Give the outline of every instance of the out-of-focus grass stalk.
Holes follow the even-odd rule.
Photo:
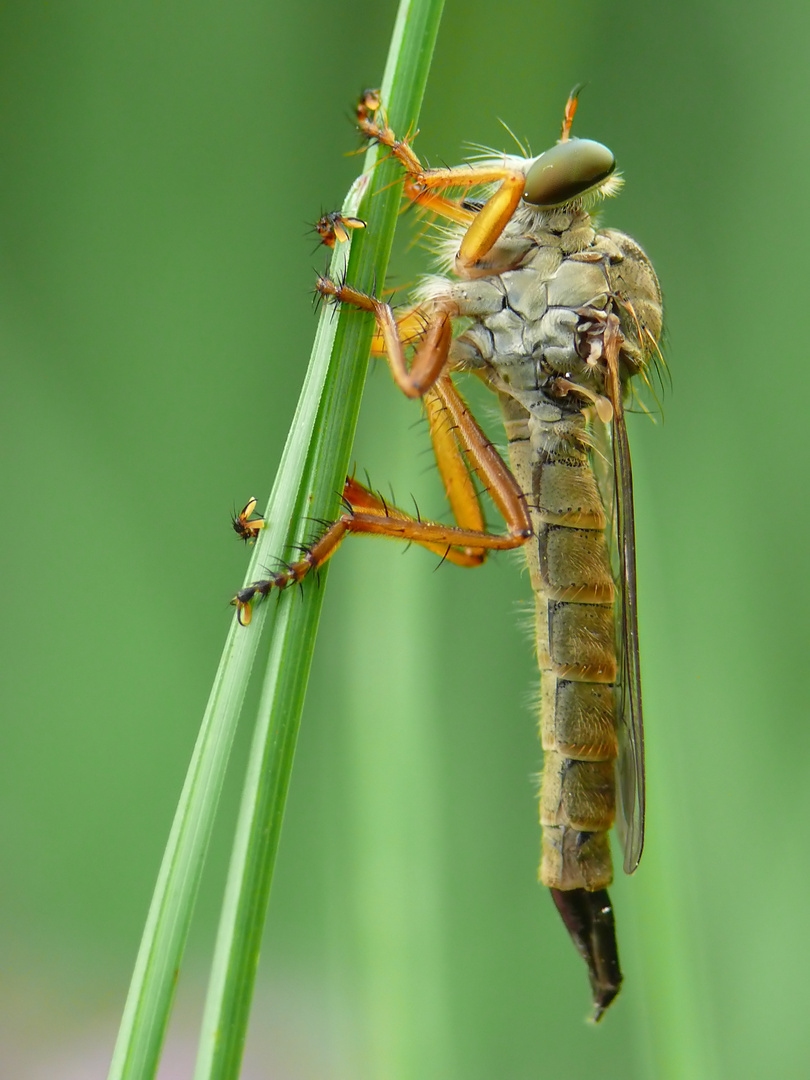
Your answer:
[[[291,603],[291,595],[258,607],[248,630],[232,623],[184,784],[148,914],[109,1074],[111,1080],[144,1080],[156,1073],[190,922],[241,705],[268,615],[275,610],[268,662],[211,977],[196,1077],[237,1076],[240,1064],[261,937],[298,728],[324,588],[311,590],[306,604]],[[361,313],[343,309],[338,316],[323,310],[307,376],[266,514],[268,525],[257,544],[245,581],[263,577],[263,566],[307,537],[311,517],[334,516],[348,465],[374,323]],[[392,126],[401,132],[415,128],[444,0],[401,0],[382,89]],[[355,236],[346,271],[354,284],[367,291],[384,278],[399,204],[401,168],[386,160],[371,175],[371,190],[382,193],[356,207],[362,186],[354,188],[343,212],[364,215],[369,227]],[[347,254],[345,248],[337,250],[331,272],[342,274]],[[377,159],[375,147],[365,159],[368,170]]]
[[[279,597],[217,940],[195,1074],[196,1080],[238,1076],[246,1034],[263,929],[297,737],[325,584],[322,570],[320,590],[310,581],[305,604],[292,594]],[[289,551],[292,544],[306,542],[312,530],[311,518],[334,518],[350,456],[368,360],[374,320],[355,311],[342,308],[322,390],[287,541],[281,550]],[[390,124],[398,133],[415,129],[440,20],[443,0],[403,0],[400,6],[381,89]],[[402,167],[389,158],[373,171],[368,191],[359,207],[349,202],[343,212],[365,218],[369,226],[354,239],[346,273],[351,283],[371,291],[385,276],[401,194]],[[263,539],[255,561],[265,552],[279,554]],[[365,164],[372,169],[378,157],[374,148]],[[334,266],[333,274],[341,275],[344,267]]]
[[[655,739],[649,739],[647,753],[650,774],[656,781],[649,787],[651,818],[655,823],[655,844],[648,844],[638,877],[627,886],[623,937],[632,939],[639,981],[643,982],[643,1021],[638,1032],[648,1040],[645,1048],[650,1074],[661,1080],[684,1080],[697,1076],[704,1080],[719,1080],[723,1073],[714,1020],[716,1010],[694,927],[701,899],[689,881],[689,846],[682,841],[684,831],[691,839],[695,831],[687,829],[679,792],[683,791],[682,763],[675,754],[663,755]]]
[[[447,648],[439,633],[449,622],[439,610],[432,561],[415,550],[402,559],[390,545],[369,545],[360,570],[341,583],[351,594],[358,617],[350,620],[335,650],[335,700],[339,703],[346,751],[341,763],[348,808],[341,822],[349,866],[349,916],[343,928],[352,944],[351,967],[357,992],[355,1008],[363,1023],[357,1072],[362,1076],[439,1078],[459,1075],[460,1053],[452,1023],[457,1020],[458,972],[447,962],[448,940],[452,935],[447,839],[445,758],[443,738],[442,683],[462,676],[457,669],[448,674],[442,660]],[[407,474],[411,448],[405,430],[399,444],[392,438],[391,476]],[[383,428],[386,413],[375,421]],[[357,693],[360,666],[362,693]]]

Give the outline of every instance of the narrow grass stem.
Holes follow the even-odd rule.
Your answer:
[[[292,590],[279,598],[235,839],[201,1035],[195,1080],[238,1076],[243,1051],[264,924],[298,732],[324,591],[325,573],[321,572],[320,590],[308,581],[304,604]],[[373,321],[359,312],[343,309],[338,316],[338,325],[305,466],[291,538],[294,543],[304,542],[311,527],[303,520],[308,516],[333,518],[348,465],[367,366]],[[415,129],[442,7],[434,0],[406,0],[401,4],[382,85],[382,98],[395,131]],[[385,159],[373,172],[367,195],[359,208],[349,201],[342,212],[367,218],[369,226],[354,242],[346,271],[349,279],[365,291],[384,280],[401,193],[401,173],[396,162]],[[371,151],[368,167],[376,165],[376,151]]]
[[[157,880],[136,963],[109,1074],[110,1080],[143,1080],[156,1074],[184,949],[238,717],[266,622],[275,609],[268,661],[209,988],[196,1077],[237,1076],[244,1041],[262,930],[323,592],[310,587],[306,604],[295,603],[292,595],[258,606],[250,627],[231,626],[187,774]],[[307,517],[334,515],[347,466],[362,392],[373,326],[371,318],[355,311],[322,312],[311,361],[266,516],[268,524],[257,544],[245,581],[256,580],[272,557],[305,538]],[[383,161],[376,170],[377,148],[369,150],[365,177],[350,192],[343,213],[366,216],[368,228],[335,253],[332,269],[367,290],[384,279],[399,203],[401,174],[392,160]],[[415,128],[443,5],[442,0],[401,0],[382,89],[392,126],[401,131]]]

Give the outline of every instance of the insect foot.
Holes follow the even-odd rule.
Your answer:
[[[261,530],[265,525],[265,520],[261,517],[252,518],[258,501],[252,496],[243,509],[232,517],[232,526],[238,537],[246,543],[253,543]]]

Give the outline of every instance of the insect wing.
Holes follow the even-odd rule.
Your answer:
[[[618,795],[619,800],[617,825],[624,852],[624,871],[631,875],[638,866],[643,851],[646,800],[645,789],[644,744],[638,633],[635,539],[632,473],[629,445],[620,396],[617,392],[612,427],[612,441],[614,472],[614,498],[620,596],[618,615],[619,682],[618,693],[619,754],[617,765]]]

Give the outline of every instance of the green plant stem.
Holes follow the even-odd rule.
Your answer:
[[[320,590],[308,583],[305,603],[290,593],[279,597],[219,929],[195,1073],[196,1080],[212,1080],[239,1075],[266,913],[299,726],[325,584],[323,571]],[[367,366],[374,320],[356,311],[342,309],[299,492],[291,542],[301,542],[311,528],[306,517],[334,516],[348,465]],[[442,0],[403,0],[400,6],[382,86],[382,98],[394,131],[415,129],[442,11]],[[384,279],[401,195],[401,168],[390,158],[373,171],[371,187],[359,212],[369,223],[353,244],[347,272],[350,281],[366,291]],[[343,212],[357,213],[352,205]]]
[[[295,742],[323,593],[310,589],[309,603],[296,607],[282,596],[276,618],[254,752],[251,760],[202,1033],[198,1075],[233,1075],[241,1056],[255,968]],[[235,730],[264,625],[273,605],[259,605],[249,631],[232,622],[169,836],[138,953],[109,1074],[110,1080],[143,1080],[156,1074],[188,931]],[[326,310],[321,316],[311,362],[267,512],[268,525],[257,544],[245,582],[261,577],[261,567],[295,540],[305,517],[334,511],[347,467],[365,374],[372,329],[371,320],[353,312],[341,312],[338,321]],[[416,121],[442,8],[440,0],[415,0],[401,4],[383,91],[391,105],[390,122],[407,131]],[[362,289],[384,278],[397,211],[399,187],[369,202],[367,231],[356,236],[348,272]],[[256,797],[254,804],[271,824],[266,848],[249,843],[251,790]],[[392,162],[384,162],[374,175],[377,189],[398,179]],[[267,735],[269,756],[261,798],[256,789],[265,754],[257,748]],[[273,701],[282,711],[283,726],[270,729],[269,718]],[[251,973],[235,994],[233,978],[247,969]],[[340,273],[346,249],[337,251],[332,273]],[[358,188],[347,202],[347,212],[354,213]],[[246,891],[235,890],[234,881],[243,880]]]

